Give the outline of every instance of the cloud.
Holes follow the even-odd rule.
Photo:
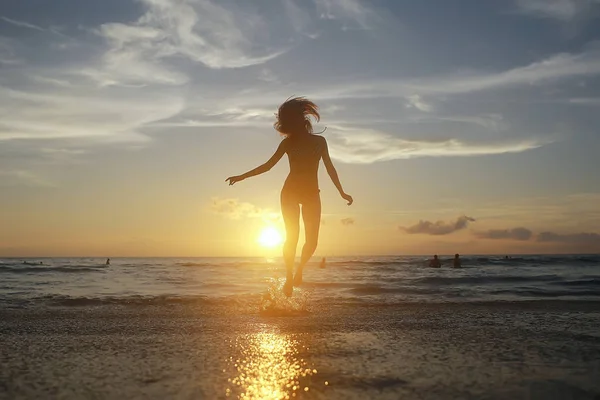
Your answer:
[[[346,218],[344,218],[340,220],[341,224],[345,226],[349,226],[354,225],[355,221],[355,219],[350,217]]]
[[[55,185],[47,179],[43,178],[36,174],[30,171],[22,170],[0,170],[0,187],[20,186],[22,185],[26,186],[39,187],[54,187]]]
[[[482,239],[508,239],[512,240],[525,241],[529,240],[533,236],[532,231],[526,228],[522,227],[518,227],[511,229],[492,229],[487,231],[479,232],[475,232],[475,236]]]
[[[230,198],[224,199],[217,197],[211,198],[211,204],[210,209],[215,213],[231,219],[254,218],[259,218],[268,221],[275,221],[280,219],[280,215],[267,209],[263,209],[247,202],[241,202],[237,199]]]
[[[409,234],[417,234],[440,235],[447,235],[466,228],[470,222],[474,222],[475,219],[464,215],[457,218],[457,220],[453,222],[440,221],[434,222],[423,220],[419,221],[417,224],[407,227],[399,228]]]
[[[19,27],[33,30],[46,33],[48,32],[59,36],[66,37],[65,35],[54,28],[45,28],[25,21],[17,20],[2,16],[0,16],[0,20],[15,26]]]
[[[317,11],[321,18],[325,19],[334,20],[351,21],[357,24],[357,26],[363,29],[370,29],[375,22],[379,20],[379,16],[361,0],[313,0],[317,7]]]
[[[533,138],[509,139],[490,141],[467,141],[456,138],[433,140],[421,140],[405,139],[374,130],[364,129],[345,128],[340,126],[328,126],[328,133],[330,137],[330,153],[334,158],[347,163],[367,164],[382,161],[430,156],[465,156],[516,153],[537,148],[552,142],[552,139],[537,139]]]
[[[588,233],[564,234],[560,234],[549,231],[538,233],[537,240],[539,242],[557,242],[573,244],[593,244],[600,245],[600,234],[594,233]]]
[[[201,0],[197,1],[185,0],[175,2],[166,0],[139,0],[145,8],[145,13],[134,23],[106,23],[99,28],[98,34],[106,40],[109,46],[102,58],[102,68],[97,70],[91,69],[85,72],[102,84],[135,83],[142,83],[146,82],[179,85],[187,82],[188,77],[174,68],[168,61],[176,57],[181,57],[213,69],[245,67],[263,63],[289,50],[287,45],[268,42],[268,25],[259,12],[232,2]]]
[[[420,95],[416,94],[415,95],[411,95],[406,97],[407,101],[407,107],[411,108],[415,108],[419,110],[425,112],[431,112],[433,107],[429,104],[423,101],[423,100]]]
[[[511,86],[533,85],[547,81],[589,75],[596,75],[600,73],[600,52],[596,49],[578,54],[563,53],[554,55],[526,66],[514,68],[504,72],[492,74],[477,74],[466,78],[446,79],[441,79],[422,86],[421,89],[428,91],[450,93],[464,93]],[[436,83],[440,85],[438,88],[434,87]]]
[[[572,104],[592,106],[600,106],[600,98],[573,98],[568,100],[569,103]]]
[[[516,0],[517,11],[523,14],[539,18],[546,18],[558,20],[564,22],[570,21],[583,14],[591,11],[592,7],[600,2],[597,0]]]
[[[230,0],[138,0],[144,8],[144,14],[132,23],[105,23],[96,32],[107,41],[108,48],[101,60],[102,68],[91,68],[84,71],[86,75],[95,79],[102,85],[152,83],[180,85],[186,83],[189,78],[174,68],[173,60],[180,57],[212,69],[242,68],[262,64],[287,52],[296,44],[298,33],[313,38],[319,36],[311,30],[313,19],[309,9],[305,7],[308,2],[284,1],[281,5],[264,9],[252,4]],[[366,28],[367,22],[377,14],[358,0],[314,0],[316,11],[327,19],[338,19],[345,22],[353,21]]]
[[[15,54],[14,48],[14,44],[12,40],[0,36],[0,66],[1,64],[12,66],[13,65],[19,65],[23,63],[23,60],[19,59]]]
[[[371,80],[362,82],[348,83],[337,86],[332,85],[322,90],[316,90],[318,96],[325,99],[376,98],[436,95],[465,94],[488,90],[530,86],[582,76],[592,76],[600,74],[600,51],[595,46],[581,53],[558,53],[526,65],[498,72],[474,72],[436,76],[417,79],[397,79]]]
[[[427,123],[436,122],[452,122],[476,125],[487,130],[498,131],[507,130],[509,125],[505,120],[503,115],[495,113],[484,113],[476,115],[443,115],[430,113],[428,114],[420,114],[408,116],[407,120],[420,123],[423,122]]]
[[[55,91],[51,95],[39,90],[35,92],[7,89],[0,86],[0,141],[14,139],[92,138],[107,141],[145,141],[149,139],[140,133],[139,129],[146,124],[173,116],[182,111],[183,103],[180,98],[166,93],[150,95],[151,91],[146,91],[145,95],[136,91],[123,91],[107,89],[93,94],[81,94],[77,91],[63,92]]]
[[[35,30],[42,32],[46,32],[46,29],[43,28],[33,24],[27,22],[16,20],[2,16],[0,19],[1,20],[15,26]]]

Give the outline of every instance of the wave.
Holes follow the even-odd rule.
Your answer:
[[[278,266],[279,264],[262,260],[260,261],[241,261],[201,262],[179,262],[174,265],[185,267],[232,267],[236,268],[243,267],[267,267],[276,265]]]
[[[411,287],[386,287],[375,285],[367,285],[350,289],[348,291],[356,295],[376,296],[379,295],[398,295],[402,294],[409,295],[435,295],[436,299],[461,298],[470,298],[474,300],[479,298],[474,292],[468,289],[457,289],[453,290]],[[508,295],[513,298],[525,297],[544,298],[573,297],[600,297],[600,291],[595,289],[591,290],[548,290],[540,288],[514,288],[512,289],[506,289],[492,290],[485,295],[486,297],[490,295]]]
[[[29,273],[50,273],[54,272],[67,273],[84,273],[98,271],[102,271],[108,268],[108,266],[101,265],[101,266],[46,266],[42,265],[38,266],[32,266],[28,265],[24,266],[11,265],[0,265],[0,273],[26,274]]]
[[[406,265],[414,263],[416,261],[411,259],[401,260],[387,261],[379,260],[375,261],[363,260],[357,260],[335,261],[327,261],[327,265],[353,266],[375,266],[382,265],[380,266],[402,265]]]
[[[550,290],[530,288],[524,288],[520,289],[516,289],[508,290],[494,290],[489,293],[499,295],[506,294],[530,297],[548,298],[561,297],[600,297],[600,291],[596,290],[579,290],[575,291],[571,290]]]
[[[442,294],[441,290],[428,288],[408,287],[385,287],[377,285],[365,285],[349,289],[348,291],[355,294],[367,295],[400,294],[422,294],[426,295],[433,294]],[[457,293],[447,292],[442,295],[454,297],[462,295]]]
[[[223,297],[211,297],[199,295],[195,296],[162,295],[150,296],[145,296],[139,295],[119,297],[120,296],[95,297],[59,295],[47,295],[29,299],[29,302],[38,303],[40,302],[48,305],[73,307],[82,306],[124,305],[125,306],[155,306],[175,304],[192,305],[246,305],[252,301],[256,301],[260,299],[260,295],[229,296]]]
[[[563,286],[570,287],[583,287],[587,286],[592,287],[600,287],[600,278],[592,278],[588,279],[583,279],[573,280],[560,282],[556,282],[550,283],[553,285]]]
[[[184,267],[211,267],[216,265],[214,264],[209,263],[193,262],[184,262],[182,263],[176,263],[176,265]]]
[[[509,275],[510,276],[446,276],[424,277],[411,280],[412,283],[436,285],[459,284],[485,284],[508,283],[537,282],[548,282],[560,279],[555,275],[522,276],[513,276]]]
[[[590,256],[581,255],[583,256],[522,256],[507,258],[499,256],[490,256],[486,257],[478,256],[462,256],[461,260],[463,267],[510,266],[536,266],[540,265],[575,266],[600,266],[600,256],[588,255]],[[335,260],[327,261],[327,266],[338,267],[380,267],[396,268],[406,266],[426,266],[429,257],[409,257],[402,259],[378,260]],[[440,257],[442,263],[449,263],[453,260],[451,256]]]

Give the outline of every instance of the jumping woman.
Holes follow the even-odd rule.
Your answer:
[[[286,230],[286,239],[283,249],[283,256],[287,272],[286,280],[283,291],[286,296],[292,296],[293,286],[299,286],[302,282],[302,274],[303,268],[312,256],[317,247],[321,215],[321,204],[318,181],[318,169],[321,158],[330,177],[342,197],[351,205],[354,199],[344,192],[336,170],[330,158],[325,138],[313,133],[311,116],[318,122],[320,118],[317,105],[301,96],[286,101],[279,107],[274,127],[284,138],[271,158],[265,163],[242,175],[230,177],[225,180],[231,185],[250,177],[267,172],[281,159],[284,154],[288,155],[290,171],[281,191],[280,200],[282,214]],[[299,221],[301,211],[305,230],[305,243],[302,250],[301,258],[294,277],[293,270],[299,234]]]

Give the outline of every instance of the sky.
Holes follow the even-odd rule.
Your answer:
[[[288,169],[285,158],[268,173],[228,187],[225,178],[242,173],[267,161],[282,139],[272,127],[277,106],[291,96],[306,96],[320,107],[322,120],[314,126],[326,139],[344,188],[356,202],[347,207],[321,166],[320,181],[323,210],[318,256],[351,255],[600,253],[600,229],[600,0],[371,0],[103,0],[7,0],[0,3],[0,256],[273,256],[281,249],[263,247],[256,241],[269,226],[284,234],[279,208],[279,192]]]

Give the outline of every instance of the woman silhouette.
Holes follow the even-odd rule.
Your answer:
[[[279,107],[274,127],[284,138],[273,155],[267,162],[244,174],[225,179],[232,185],[247,178],[267,172],[281,159],[284,154],[288,155],[290,171],[281,191],[280,200],[282,213],[286,230],[286,239],[283,249],[283,256],[287,271],[286,281],[283,290],[286,296],[291,296],[294,286],[299,286],[302,282],[302,270],[313,254],[317,246],[321,214],[321,203],[318,182],[318,169],[321,158],[329,175],[342,197],[350,206],[353,202],[352,197],[344,192],[335,168],[330,158],[326,141],[324,137],[314,134],[310,116],[318,122],[320,118],[317,105],[303,97],[297,97],[288,100]],[[302,250],[301,258],[294,277],[293,269],[299,234],[299,222],[301,210],[305,231],[305,243]]]

